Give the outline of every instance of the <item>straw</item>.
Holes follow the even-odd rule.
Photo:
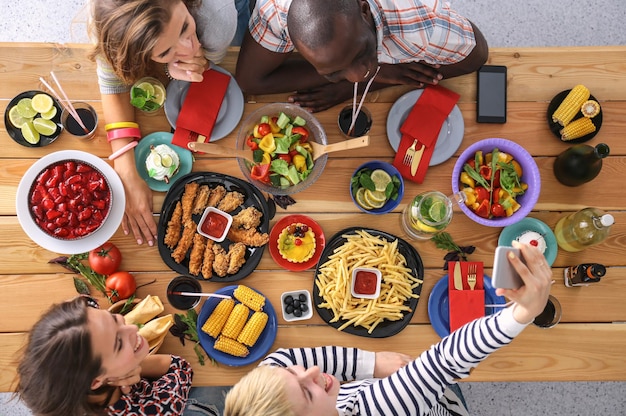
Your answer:
[[[357,117],[362,107],[365,98],[373,81],[380,70],[380,66],[378,66],[376,70],[374,75],[370,79],[367,84],[359,103],[358,108],[356,108],[356,97],[358,93],[358,82],[354,82],[354,87],[353,104],[352,119],[351,124],[347,132],[347,135],[350,136],[353,132]]]
[[[85,133],[89,133],[89,129],[87,129],[83,122],[78,115],[75,109],[72,105],[66,94],[55,75],[51,70],[50,74],[65,98],[64,101],[56,91],[56,90],[49,85],[42,77],[39,78],[43,85],[50,90],[50,91],[64,108],[77,122],[85,132]]]
[[[226,299],[231,299],[232,297],[228,295],[224,295],[215,293],[188,292],[172,291],[168,291],[167,294],[170,295],[184,296],[203,297],[214,297]]]

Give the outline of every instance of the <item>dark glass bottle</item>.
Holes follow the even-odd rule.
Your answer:
[[[586,263],[575,266],[564,268],[565,284],[567,287],[580,286],[586,286],[591,283],[599,282],[606,272],[606,268],[604,265],[596,263]]]
[[[554,163],[554,173],[559,182],[567,186],[578,186],[590,181],[598,175],[602,166],[602,159],[609,155],[610,150],[608,144],[600,143],[594,147],[589,145],[581,144],[575,145],[558,155]]]

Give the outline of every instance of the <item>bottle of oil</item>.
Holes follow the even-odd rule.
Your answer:
[[[575,266],[568,267],[564,269],[565,286],[569,287],[580,286],[587,286],[591,283],[599,282],[606,272],[606,268],[604,265],[596,263],[586,263]]]
[[[555,160],[553,168],[555,176],[561,183],[567,186],[578,186],[590,181],[598,175],[602,166],[602,159],[609,155],[609,146],[601,142],[594,147],[589,145],[581,144],[575,145],[560,153]]]
[[[614,223],[614,217],[597,208],[589,207],[563,217],[557,223],[555,229],[555,236],[559,247],[566,251],[573,252],[580,251],[587,247],[600,243],[606,239],[609,233],[611,225]]]

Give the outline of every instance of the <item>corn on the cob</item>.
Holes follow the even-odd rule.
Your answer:
[[[588,134],[595,132],[596,128],[590,119],[585,117],[582,117],[570,123],[566,126],[560,131],[562,139],[566,141],[575,139],[580,138]]]
[[[579,84],[572,89],[561,103],[552,116],[553,121],[557,122],[563,126],[567,126],[570,122],[580,110],[583,103],[589,99],[590,93],[588,89],[583,85]]]
[[[229,316],[221,332],[222,335],[236,340],[248,319],[249,313],[249,309],[243,303],[239,303],[235,305],[235,306]]]
[[[207,320],[201,328],[203,332],[214,338],[217,338],[229,317],[235,305],[235,301],[232,299],[222,299],[218,304],[213,311]]]
[[[214,349],[237,357],[246,357],[249,353],[248,348],[244,345],[233,339],[221,335],[214,343]]]
[[[599,114],[600,110],[600,106],[598,102],[594,100],[588,100],[582,104],[581,109],[583,116],[590,118],[592,118]]]
[[[268,319],[268,315],[263,312],[255,312],[250,318],[245,325],[241,332],[237,338],[237,341],[247,346],[252,347],[256,342],[262,332],[266,326]]]
[[[261,295],[252,289],[246,286],[242,285],[238,285],[233,294],[235,298],[245,305],[251,309],[255,311],[261,311],[265,304],[265,298]]]

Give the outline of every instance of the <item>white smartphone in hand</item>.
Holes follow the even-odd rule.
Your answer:
[[[492,283],[495,288],[516,289],[524,285],[524,283],[522,279],[508,259],[508,253],[512,252],[524,262],[520,249],[506,246],[498,246],[495,251]]]

